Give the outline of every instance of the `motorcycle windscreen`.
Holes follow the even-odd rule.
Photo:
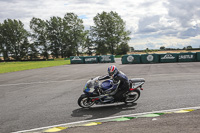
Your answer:
[[[84,92],[87,93],[93,93],[94,91],[94,81],[93,80],[89,80],[86,84],[84,88]]]

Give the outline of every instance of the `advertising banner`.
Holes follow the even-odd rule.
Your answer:
[[[126,55],[122,56],[122,64],[137,64],[141,63],[140,55]]]
[[[85,64],[96,63],[100,62],[98,60],[98,56],[85,56],[84,59]]]
[[[141,62],[144,63],[159,63],[159,55],[157,54],[143,54],[145,55],[141,55]]]
[[[177,53],[169,53],[165,54],[161,54],[159,55],[160,57],[160,63],[171,63],[179,61],[178,60],[177,56],[178,57]]]
[[[99,62],[102,63],[114,63],[115,61],[114,55],[102,55],[100,56],[99,57]]]
[[[182,53],[178,54],[178,62],[192,62],[196,61],[196,53]]]
[[[72,64],[84,64],[84,57],[82,56],[70,56],[71,65]]]

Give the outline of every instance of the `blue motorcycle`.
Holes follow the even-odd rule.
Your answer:
[[[88,80],[83,90],[84,94],[81,95],[78,100],[78,105],[83,108],[89,108],[94,105],[99,105],[110,104],[118,102],[123,102],[127,104],[128,103],[133,103],[139,99],[140,95],[140,90],[144,90],[142,89],[142,85],[145,83],[145,79],[141,78],[136,78],[129,80],[130,85],[130,89],[122,94],[121,93],[120,98],[115,98],[115,94],[119,91],[120,91],[119,85],[120,83],[113,84],[113,80],[106,80],[101,82],[99,79],[99,75],[98,77]],[[121,89],[123,89],[122,87]]]

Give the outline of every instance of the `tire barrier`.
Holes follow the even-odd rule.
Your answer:
[[[158,63],[167,63],[184,62],[193,62],[200,61],[200,52],[195,53],[193,52],[189,52],[187,53],[173,53],[157,54],[150,54],[134,55],[135,54],[131,55],[126,55],[122,56],[121,60],[122,62],[122,64],[138,64],[143,63],[141,64]]]
[[[100,56],[70,56],[71,65],[72,64],[85,64],[100,63],[114,63],[115,61],[114,55],[102,55]]]

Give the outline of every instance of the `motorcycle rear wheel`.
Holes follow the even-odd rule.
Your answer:
[[[129,103],[133,103],[139,99],[140,95],[140,90],[136,89],[136,90],[131,91],[126,94],[126,97],[124,102],[127,104]]]
[[[89,108],[94,105],[95,101],[94,103],[87,95],[84,94],[80,96],[78,100],[78,105],[83,108]]]

